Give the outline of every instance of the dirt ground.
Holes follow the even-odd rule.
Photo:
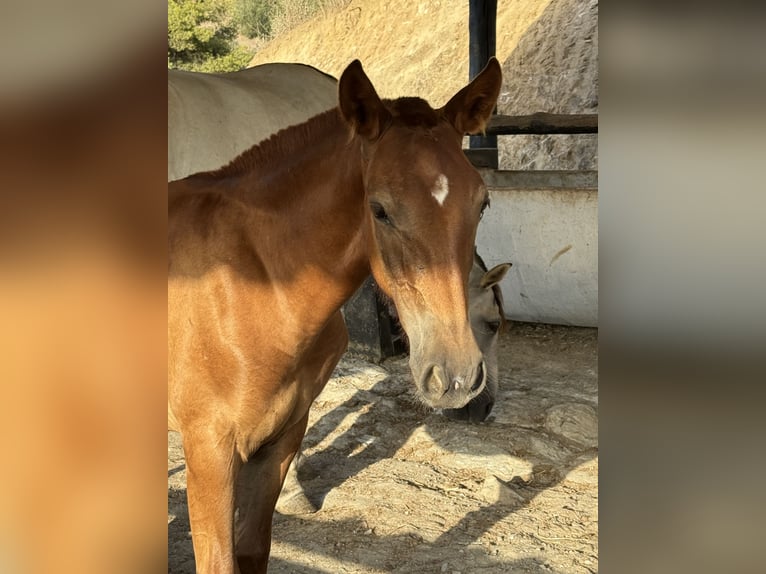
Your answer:
[[[499,341],[500,396],[487,422],[478,425],[452,421],[423,407],[415,397],[404,356],[375,365],[347,355],[312,408],[310,426],[304,441],[305,462],[298,475],[310,498],[321,505],[319,512],[294,516],[275,514],[270,574],[411,573],[593,573],[598,571],[597,329],[591,329],[512,323]],[[185,498],[185,467],[178,434],[169,432],[168,463],[168,506],[169,572],[183,574],[195,572]]]

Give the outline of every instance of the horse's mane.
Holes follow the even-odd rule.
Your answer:
[[[191,176],[202,180],[217,179],[223,179],[244,174],[258,166],[269,165],[283,158],[311,140],[318,134],[325,133],[339,125],[341,121],[337,108],[333,108],[308,119],[306,122],[285,128],[275,133],[242,153],[225,166],[215,170],[199,173]]]
[[[343,124],[338,108],[333,108],[311,118],[304,123],[288,127],[279,131],[245,151],[226,165],[218,169],[193,175],[195,179],[202,181],[224,179],[238,176],[250,171],[258,166],[270,165],[282,159],[321,134],[326,134]],[[436,126],[440,120],[439,112],[433,109],[425,100],[415,97],[404,97],[392,100],[383,100],[384,104],[391,114],[394,123],[410,127],[431,129]]]

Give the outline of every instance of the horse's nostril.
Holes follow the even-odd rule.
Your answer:
[[[491,412],[494,405],[494,402],[491,401],[485,405],[485,409],[484,418],[485,419],[488,417]]]
[[[471,392],[474,392],[479,389],[484,381],[484,366],[483,362],[481,362],[477,371],[477,375],[475,378],[473,386],[471,388]]]
[[[424,388],[427,392],[435,394],[441,394],[450,390],[450,385],[444,374],[442,370],[438,365],[434,365],[427,370],[424,379]]]

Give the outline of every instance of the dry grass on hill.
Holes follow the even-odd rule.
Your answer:
[[[299,62],[312,65],[337,77],[349,62],[356,58],[361,60],[367,72],[383,97],[397,97],[403,95],[418,95],[439,107],[468,80],[468,3],[443,0],[430,0],[415,2],[407,0],[353,0],[341,9],[324,13],[277,37],[256,54],[250,65],[271,62]],[[497,56],[502,62],[510,55],[526,31],[544,11],[551,0],[513,0],[499,4],[497,16]]]
[[[402,0],[329,0],[319,15],[278,36],[262,48],[251,61],[251,65],[269,62],[299,62],[309,64],[338,77],[349,62],[359,58],[382,97],[418,95],[437,107],[442,105],[468,80],[468,2],[451,0],[425,0],[414,2]],[[598,0],[509,0],[498,3],[496,55],[503,66],[504,80],[498,103],[498,114],[525,114],[541,111],[560,113],[592,113],[598,111]],[[500,138],[500,166],[505,169],[597,169],[597,139],[595,135],[573,136],[544,135]]]

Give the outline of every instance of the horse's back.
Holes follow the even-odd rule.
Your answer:
[[[335,106],[337,102],[337,80],[312,67],[300,64],[274,63],[225,74],[209,74],[172,70],[168,70],[168,181],[176,180],[197,172],[217,169],[225,165],[244,151],[282,129],[301,123]]]

